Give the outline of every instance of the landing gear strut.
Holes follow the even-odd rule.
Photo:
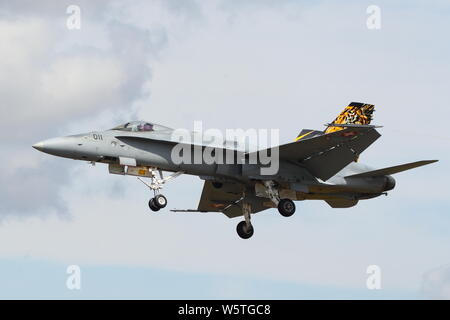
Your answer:
[[[254,230],[254,229],[251,223],[250,218],[251,212],[251,208],[250,204],[246,203],[243,203],[242,206],[243,211],[243,215],[246,221],[242,221],[238,224],[236,229],[239,236],[243,239],[248,239],[253,236]]]
[[[269,180],[264,182],[265,185],[267,190],[267,193],[272,202],[276,205],[280,214],[285,217],[288,217],[292,216],[295,212],[296,208],[294,202],[291,200],[286,198],[280,199],[279,193],[278,190],[273,182]]]
[[[150,173],[151,183],[149,184],[139,178],[138,179],[154,192],[154,197],[150,199],[148,204],[150,209],[155,212],[167,206],[167,198],[163,195],[158,192],[162,189],[164,183],[184,173],[183,171],[177,172],[165,178],[163,178],[162,170],[158,170],[160,178],[157,178],[156,173],[157,170],[154,168],[149,168]]]

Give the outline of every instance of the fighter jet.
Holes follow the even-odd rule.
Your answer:
[[[167,207],[167,198],[160,193],[164,184],[182,174],[199,176],[205,182],[197,209],[171,210],[177,212],[220,212],[230,218],[243,217],[236,229],[239,236],[245,240],[253,236],[254,230],[251,220],[251,215],[270,208],[276,208],[283,217],[292,216],[296,210],[295,200],[325,200],[332,208],[346,208],[354,206],[361,200],[369,199],[384,195],[395,187],[395,180],[391,175],[407,170],[432,163],[438,160],[425,160],[379,169],[370,169],[359,162],[360,154],[381,136],[377,126],[371,125],[375,105],[352,102],[323,130],[302,130],[293,142],[254,151],[241,147],[235,140],[214,142],[187,138],[195,136],[194,132],[181,139],[176,130],[155,123],[143,121],[132,121],[105,131],[95,131],[87,133],[49,139],[32,145],[35,149],[55,156],[91,162],[108,164],[110,174],[137,176],[153,193],[148,205],[155,212]],[[263,155],[272,156],[272,161],[277,161],[277,170],[268,170],[269,164]],[[209,151],[209,159],[201,157],[195,161],[180,161],[179,157],[192,160],[197,154],[204,155]],[[224,158],[226,154],[234,161],[210,161]],[[162,172],[170,172],[170,176],[164,176]]]

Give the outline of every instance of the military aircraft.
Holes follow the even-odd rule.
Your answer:
[[[354,206],[361,200],[374,198],[384,194],[395,187],[395,179],[390,175],[438,161],[436,160],[425,160],[374,170],[369,169],[358,162],[359,155],[380,137],[377,126],[370,125],[374,110],[374,105],[352,101],[324,130],[302,130],[294,142],[251,152],[248,148],[243,149],[233,141],[224,141],[215,144],[211,156],[231,154],[234,161],[224,163],[207,161],[203,159],[194,163],[174,161],[174,150],[180,146],[191,147],[189,156],[193,156],[196,151],[204,152],[212,145],[204,140],[195,142],[174,138],[174,129],[153,123],[142,121],[132,121],[105,131],[97,131],[69,136],[49,139],[32,145],[35,149],[52,155],[95,163],[108,163],[110,173],[136,176],[153,191],[153,196],[149,201],[149,206],[152,211],[157,211],[166,207],[167,199],[160,192],[164,184],[182,174],[196,175],[205,181],[199,205],[196,209],[172,210],[178,212],[221,212],[230,218],[243,216],[243,220],[237,226],[237,234],[244,239],[250,238],[254,232],[250,215],[271,208],[277,208],[281,215],[287,217],[292,216],[296,209],[295,200],[325,200],[332,208],[346,208]],[[262,172],[269,164],[262,161],[262,153],[277,155],[278,171],[267,174]],[[245,161],[256,155],[256,162]],[[163,171],[173,173],[164,178]],[[149,178],[149,184],[140,178]]]

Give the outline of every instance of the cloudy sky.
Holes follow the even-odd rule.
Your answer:
[[[2,118],[0,185],[0,298],[375,298],[450,298],[450,201],[448,196],[450,135],[448,131],[450,87],[450,4],[446,1],[348,1],[344,4],[333,1],[257,0],[59,1],[0,1],[0,90]],[[360,202],[356,208],[334,210],[322,201],[298,202],[295,216],[282,219],[274,208],[253,216],[255,235],[250,241],[241,241],[234,232],[237,221],[218,214],[150,213],[147,206],[149,192],[136,178],[108,175],[106,167],[50,157],[31,148],[33,143],[47,138],[109,128],[132,119],[144,119],[176,128],[192,128],[194,121],[201,120],[205,128],[279,128],[281,142],[290,142],[302,128],[321,128],[352,100],[376,104],[375,123],[383,126],[382,137],[361,156],[361,161],[377,168],[423,159],[440,159],[439,163],[397,175],[397,187],[387,196]],[[196,208],[203,183],[198,177],[181,176],[164,188],[171,208]],[[66,267],[78,264],[82,275],[82,290],[68,290]],[[381,290],[367,290],[367,266],[378,265],[382,273]],[[375,4],[381,9],[381,30],[367,29],[367,7]],[[81,29],[67,29],[67,6],[76,5],[81,9]]]

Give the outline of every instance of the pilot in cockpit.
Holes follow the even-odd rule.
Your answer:
[[[143,124],[139,124],[137,127],[139,132],[140,131],[153,131],[153,125],[149,123],[145,123]]]
[[[116,127],[112,129],[114,130],[127,131],[138,132],[143,132],[154,131],[154,125],[150,123],[141,121],[132,121],[125,124]]]

